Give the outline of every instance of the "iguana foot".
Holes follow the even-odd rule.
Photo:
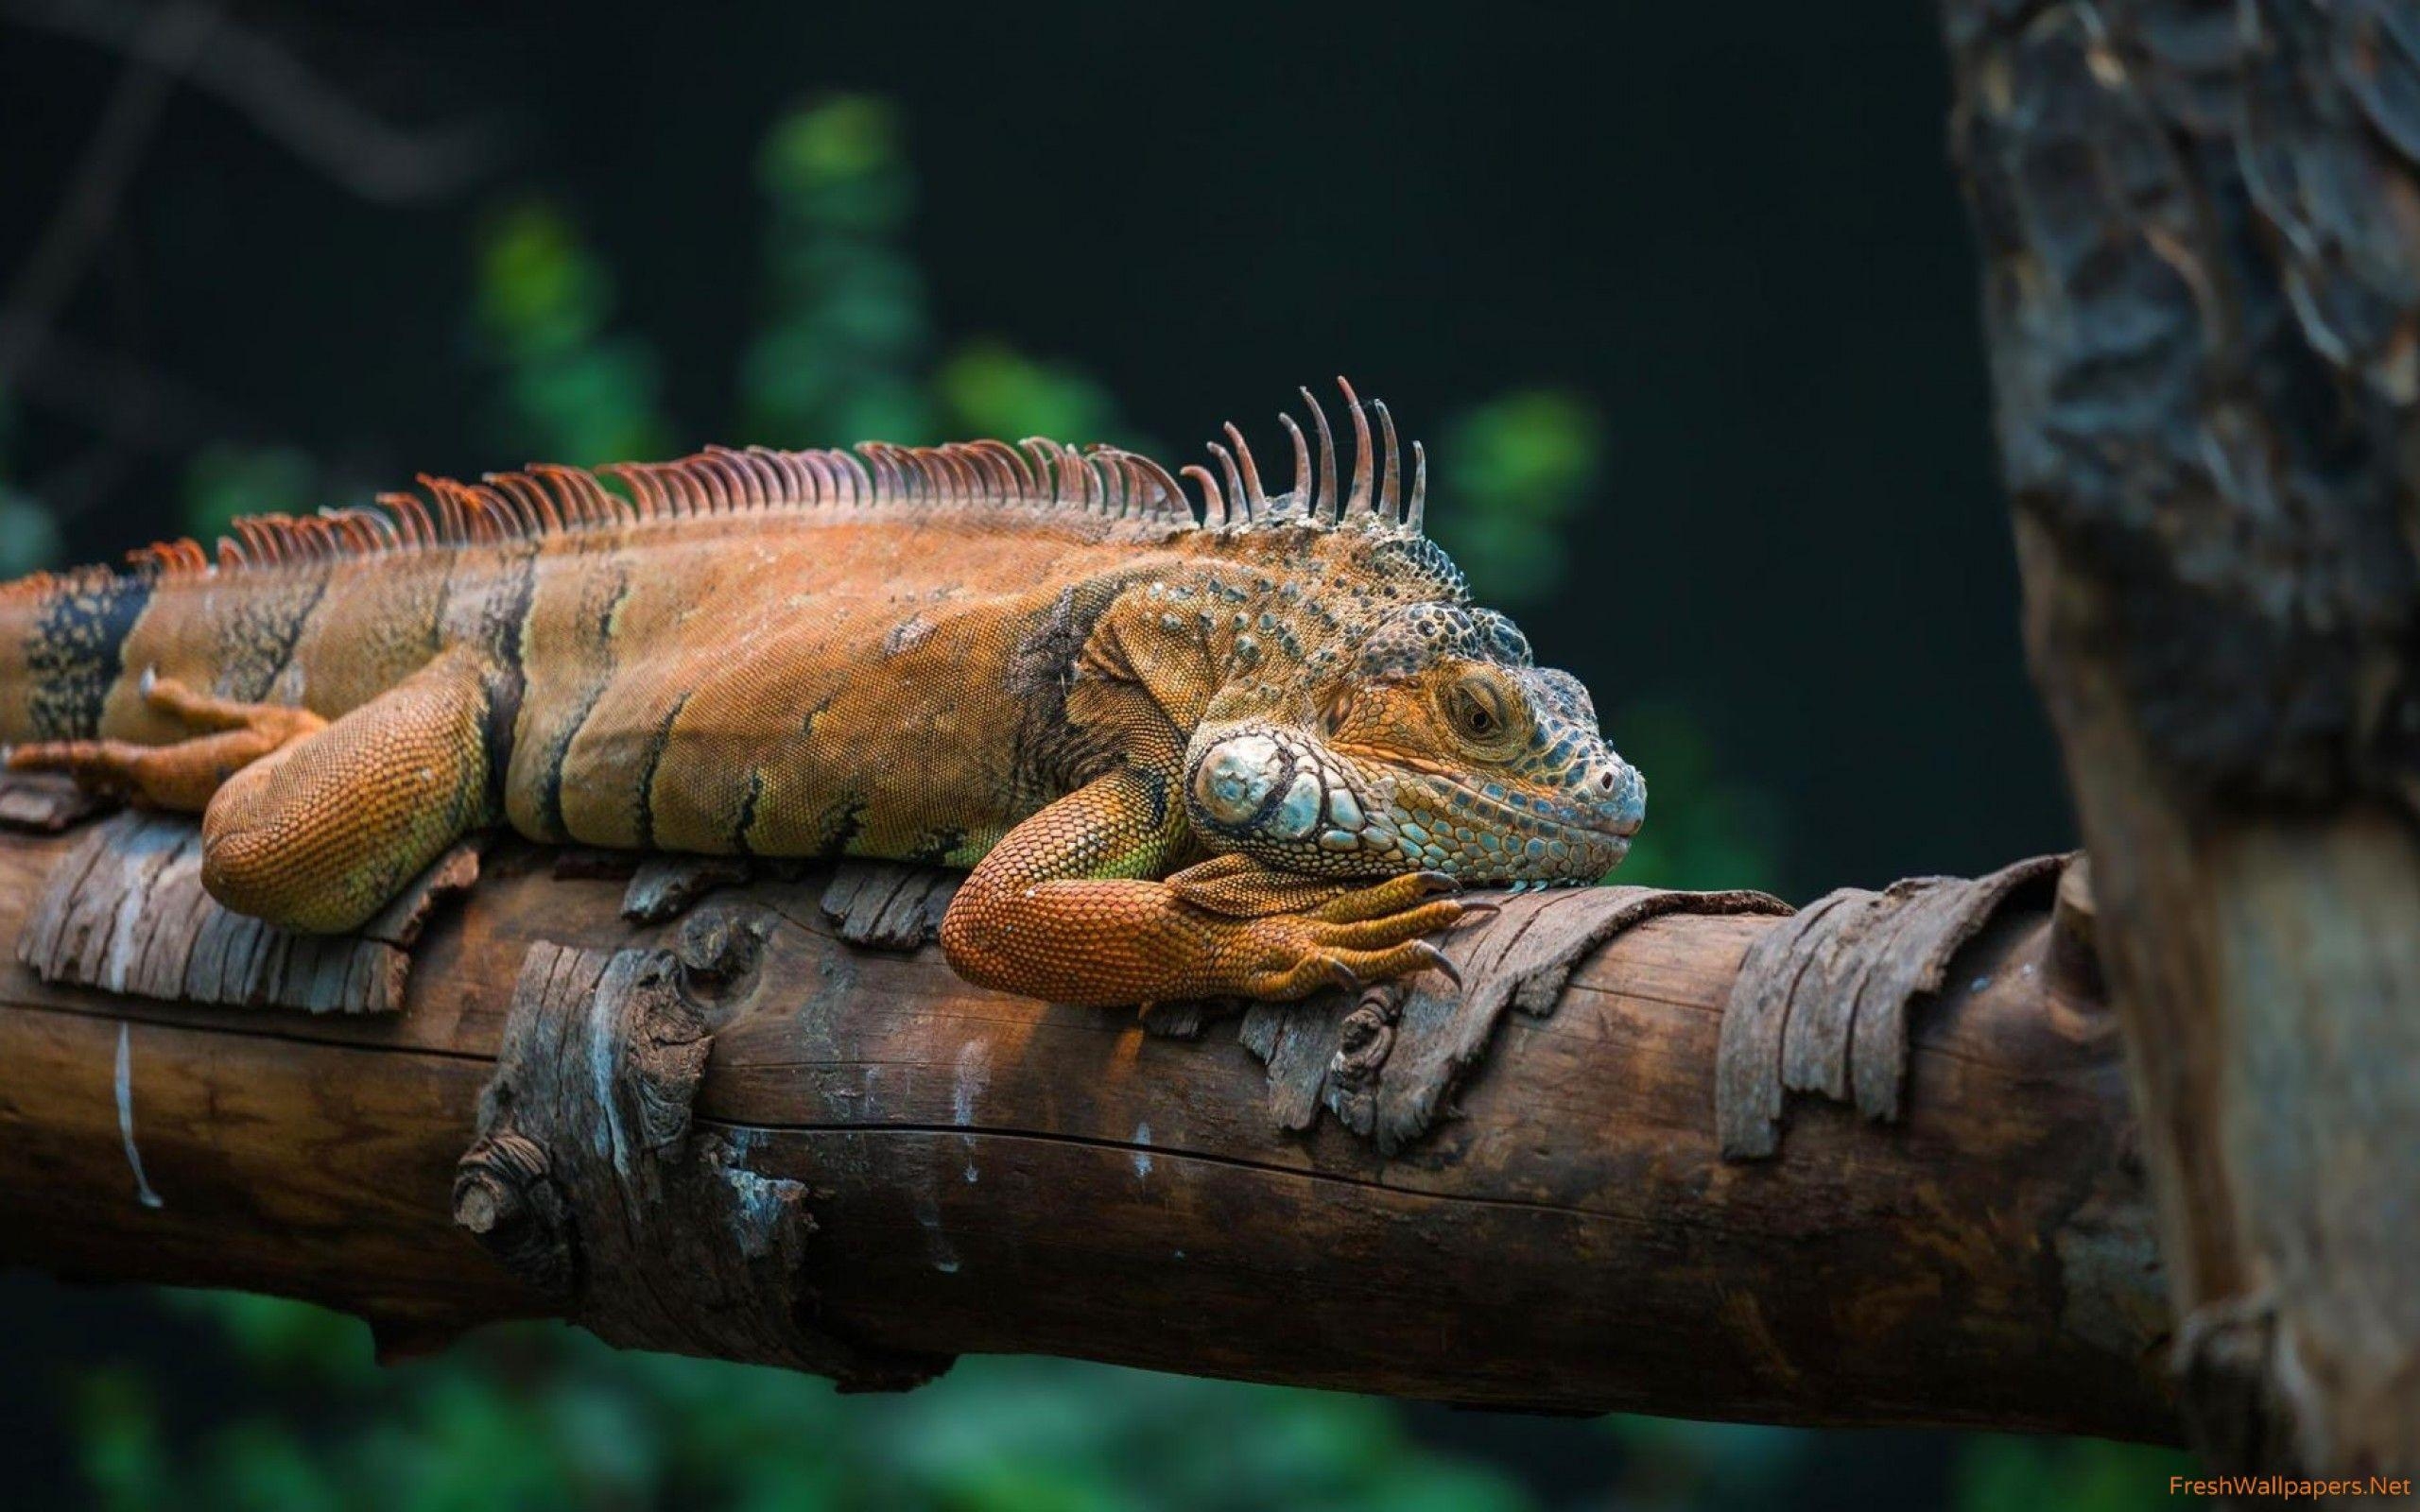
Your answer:
[[[1243,990],[1255,997],[1294,998],[1331,984],[1351,988],[1434,966],[1460,984],[1450,961],[1421,938],[1476,914],[1495,911],[1495,904],[1449,897],[1460,885],[1446,873],[1432,870],[1405,873],[1371,885],[1273,871],[1248,858],[1229,854],[1173,874],[1165,885],[1194,908],[1270,926],[1242,932],[1233,949],[1276,962],[1248,978]]]
[[[1378,919],[1342,923],[1298,916],[1278,916],[1248,921],[1246,937],[1236,948],[1251,956],[1273,963],[1242,978],[1244,994],[1269,1000],[1292,1000],[1330,986],[1355,990],[1369,983],[1409,975],[1434,967],[1460,987],[1460,973],[1440,949],[1420,936],[1456,921],[1464,915],[1461,904],[1443,900]]]
[[[1349,989],[1437,968],[1460,983],[1450,961],[1426,936],[1493,906],[1433,896],[1425,884],[1398,878],[1335,897],[1313,911],[1239,917],[1191,903],[1167,882],[1052,880],[999,894],[973,885],[961,890],[942,924],[942,944],[958,972],[979,985],[1065,1002],[1104,1005],[1231,995],[1278,1001],[1297,999],[1332,986]]]
[[[1288,1001],[1331,986],[1350,988],[1449,964],[1426,936],[1492,906],[1442,895],[1455,885],[1438,872],[1416,872],[1368,883],[1277,871],[1247,858],[1224,855],[1161,880],[1084,872],[1141,869],[1167,845],[1153,822],[1166,814],[1149,773],[1127,771],[1098,781],[1020,825],[978,865],[956,897],[942,927],[942,947],[959,974],[979,985],[1066,1003],[1109,1005],[1228,995]]]
[[[142,689],[146,701],[198,733],[163,746],[110,739],[48,742],[20,747],[8,754],[11,770],[61,772],[88,791],[130,798],[154,807],[190,813],[201,812],[216,793],[234,773],[266,756],[325,727],[325,721],[310,711],[286,706],[242,703],[199,695],[174,679],[157,679],[147,673]]]

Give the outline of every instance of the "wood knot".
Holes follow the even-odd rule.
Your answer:
[[[1392,1049],[1405,993],[1397,984],[1379,984],[1364,989],[1355,1008],[1340,1022],[1338,1046],[1329,1069],[1330,1083],[1340,1089],[1361,1090],[1374,1084]]]
[[[726,994],[752,973],[761,954],[767,925],[760,913],[715,906],[691,914],[681,927],[674,949],[683,988],[709,998]]]
[[[458,1161],[452,1195],[454,1220],[514,1272],[552,1297],[571,1296],[576,1281],[571,1230],[562,1194],[551,1177],[548,1157],[543,1147],[519,1133],[507,1130],[479,1138]]]

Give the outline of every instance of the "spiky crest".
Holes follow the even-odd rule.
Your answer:
[[[1163,530],[1354,529],[1390,538],[1421,537],[1427,474],[1421,444],[1413,441],[1414,479],[1408,509],[1399,504],[1396,430],[1384,404],[1373,401],[1384,444],[1374,448],[1365,404],[1339,378],[1353,425],[1355,453],[1350,495],[1339,490],[1333,434],[1317,401],[1304,388],[1320,443],[1316,478],[1305,436],[1290,415],[1280,416],[1295,451],[1294,487],[1272,498],[1264,489],[1256,460],[1236,426],[1224,427],[1233,448],[1212,442],[1226,486],[1199,465],[1181,470],[1200,490],[1198,505],[1177,477],[1153,459],[1105,444],[1079,450],[1041,438],[912,447],[868,441],[850,451],[711,448],[674,462],[613,464],[593,471],[546,463],[486,476],[476,485],[423,473],[420,492],[381,493],[375,506],[239,518],[212,553],[189,539],[157,544],[128,554],[136,572],[163,577],[510,542],[668,521],[769,512],[899,508],[1066,511]],[[38,574],[27,587],[57,585],[62,576]],[[1384,481],[1372,491],[1374,453]]]

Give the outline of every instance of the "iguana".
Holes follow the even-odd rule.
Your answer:
[[[530,468],[307,517],[239,519],[212,554],[188,540],[134,552],[130,568],[36,576],[0,589],[0,736],[17,771],[58,771],[156,807],[202,814],[205,887],[227,907],[296,931],[352,930],[467,831],[502,822],[537,842],[766,857],[877,857],[973,868],[942,924],[946,957],[971,982],[1075,1004],[1121,1004],[1227,994],[1273,999],[1412,972],[1444,959],[1425,937],[1483,905],[1451,896],[1461,885],[1594,883],[1618,863],[1643,816],[1644,782],[1602,740],[1587,692],[1568,674],[1539,668],[1510,620],[1471,605],[1461,575],[1423,532],[1427,465],[1418,443],[1407,508],[1393,421],[1343,387],[1355,448],[1349,490],[1316,400],[1319,463],[1289,416],[1296,485],[1272,498],[1239,432],[1179,479],[1139,455],[1039,441],[793,452],[715,449],[668,464]]]

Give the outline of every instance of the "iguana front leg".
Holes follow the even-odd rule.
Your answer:
[[[1462,917],[1475,906],[1434,895],[1443,879],[1422,873],[1358,887],[1271,871],[1241,858],[1221,857],[1164,880],[1150,880],[1185,844],[1184,821],[1162,772],[1130,765],[1050,804],[1011,831],[971,873],[942,922],[942,946],[955,970],[977,984],[1068,1004],[1109,1005],[1224,995],[1288,1001],[1325,987],[1392,978],[1443,962],[1443,954],[1420,937]]]
[[[90,788],[127,793],[158,807],[202,812],[203,886],[225,906],[286,929],[335,934],[357,928],[466,831],[490,821],[488,724],[495,689],[495,668],[484,654],[465,648],[447,652],[380,696],[329,723],[301,709],[212,699],[164,680],[146,689],[148,700],[199,732],[187,740],[153,747],[120,741],[67,742],[24,747],[9,755],[12,768],[63,770]]]

